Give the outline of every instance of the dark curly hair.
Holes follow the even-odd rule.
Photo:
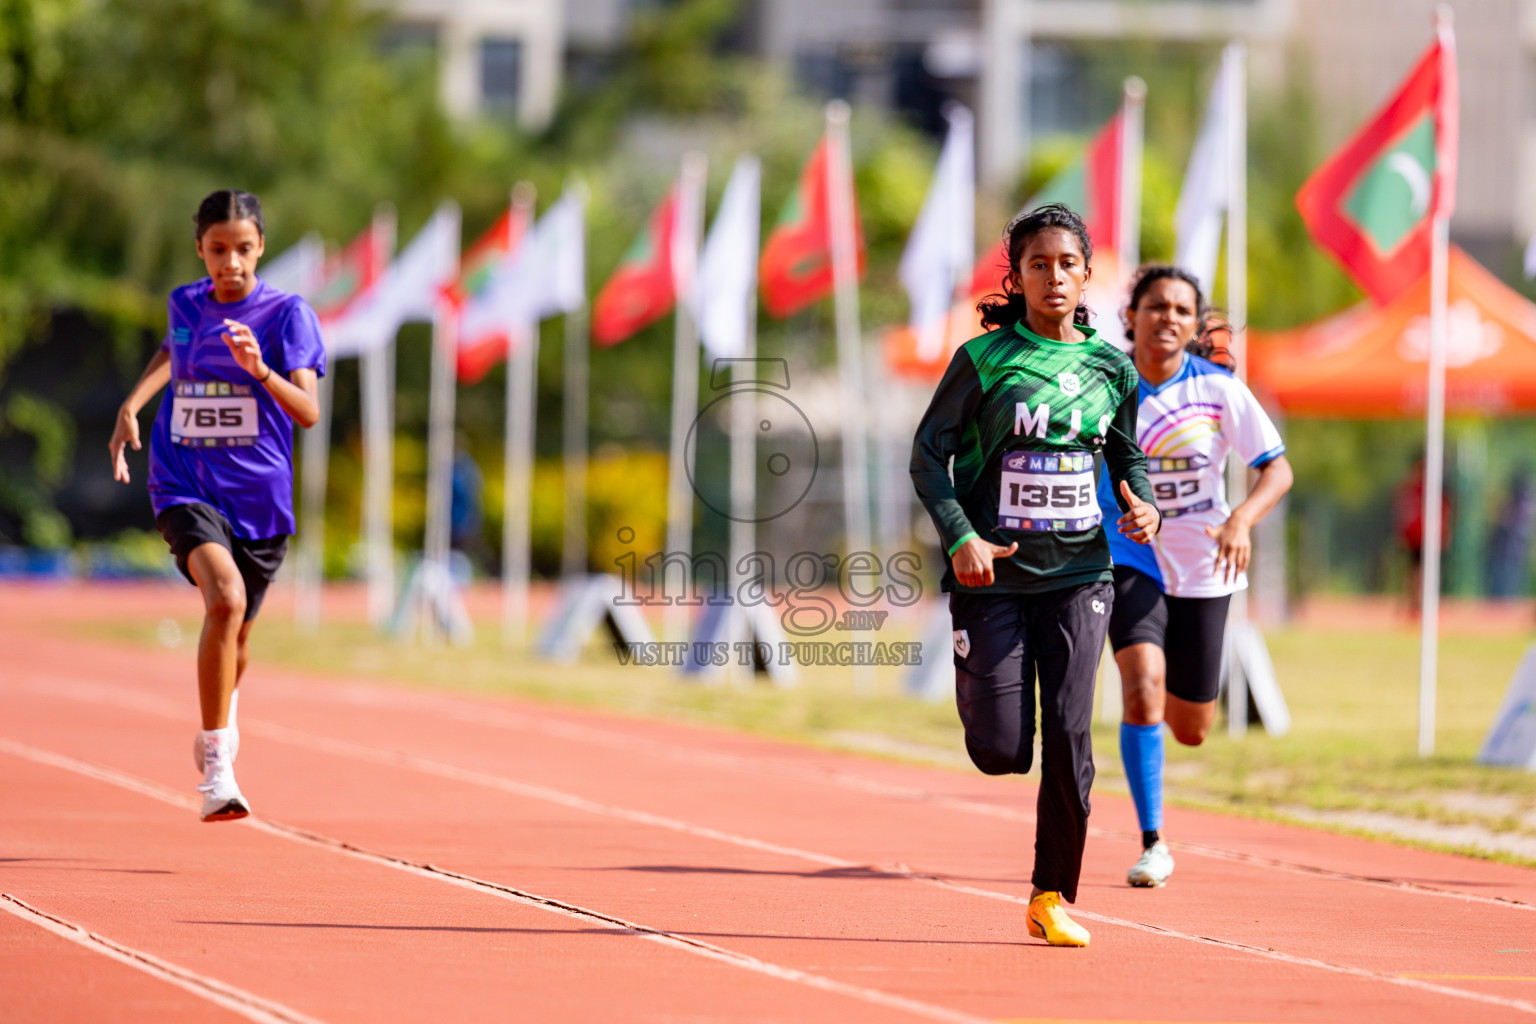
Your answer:
[[[1186,351],[1229,369],[1235,369],[1230,352],[1226,345],[1217,343],[1218,338],[1231,339],[1231,327],[1222,312],[1207,302],[1197,278],[1185,269],[1170,264],[1146,264],[1139,268],[1133,278],[1128,302],[1122,313],[1127,340],[1134,342],[1133,315],[1152,284],[1160,280],[1177,280],[1187,283],[1194,291],[1196,308],[1197,326],[1195,335],[1186,346]]]
[[[1091,267],[1092,245],[1086,226],[1078,214],[1063,204],[1048,204],[1021,214],[1010,221],[1003,234],[1007,250],[1009,271],[1017,269],[1029,242],[1042,231],[1050,229],[1066,230],[1074,236],[1082,252],[1085,268]],[[1024,319],[1028,307],[1023,295],[1014,290],[1010,273],[1004,280],[1002,291],[988,295],[977,304],[983,327],[992,330],[1010,327]],[[1074,324],[1083,327],[1090,326],[1088,306],[1080,303],[1074,312]]]

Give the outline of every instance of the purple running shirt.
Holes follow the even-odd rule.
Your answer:
[[[161,347],[170,354],[171,377],[150,435],[148,488],[156,516],[175,506],[203,502],[222,513],[238,538],[256,540],[295,533],[293,506],[293,421],[263,385],[239,366],[221,336],[226,318],[249,325],[260,346],[264,362],[277,374],[310,367],[323,377],[327,359],[317,315],[303,299],[259,281],[250,295],[235,303],[216,302],[209,278],[173,290],[169,300],[169,328]]]

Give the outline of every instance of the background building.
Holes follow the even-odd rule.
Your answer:
[[[565,48],[564,5],[560,0],[398,0],[390,6],[395,24],[387,35],[387,45],[398,48],[418,48],[435,51],[438,60],[440,93],[446,109],[457,116],[494,116],[511,114],[527,129],[541,129],[552,117],[557,102]]]
[[[1232,38],[1249,42],[1255,87],[1281,86],[1288,76],[1301,76],[1318,98],[1328,147],[1343,139],[1403,75],[1427,43],[1435,0],[839,0],[744,0],[729,46],[778,63],[808,89],[905,112],[919,127],[939,134],[943,104],[951,98],[972,106],[980,113],[979,165],[986,184],[1003,189],[1015,183],[1034,139],[1084,132],[1105,115],[1093,85],[1113,70],[1095,66],[1095,50],[1115,41],[1213,50]],[[402,28],[433,32],[443,58],[442,85],[445,104],[457,114],[514,107],[525,126],[538,127],[550,118],[564,73],[578,77],[602,73],[603,56],[621,48],[638,0],[404,0],[396,7]],[[1536,55],[1536,0],[1457,0],[1455,8],[1463,90],[1461,164],[1455,232],[1458,241],[1496,269],[1506,270],[1511,245],[1536,232],[1536,112],[1529,98]]]

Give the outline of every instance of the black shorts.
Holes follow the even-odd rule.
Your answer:
[[[243,580],[246,594],[245,622],[255,619],[265,598],[267,589],[286,555],[288,536],[249,540],[235,536],[229,523],[219,511],[204,503],[194,503],[170,507],[157,517],[157,525],[175,557],[178,569],[187,580],[196,585],[187,563],[191,552],[204,543],[219,544],[230,551]]]
[[[1165,595],[1153,579],[1134,569],[1117,565],[1114,569],[1115,598],[1109,626],[1109,640],[1115,653],[1134,644],[1151,643],[1165,651],[1167,692],[1183,700],[1199,704],[1216,700],[1220,688],[1224,634],[1230,596],[1187,598]]]

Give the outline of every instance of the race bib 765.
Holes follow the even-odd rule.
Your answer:
[[[174,443],[194,447],[228,447],[253,445],[260,434],[257,401],[250,386],[218,381],[177,381],[173,383],[171,436]]]

